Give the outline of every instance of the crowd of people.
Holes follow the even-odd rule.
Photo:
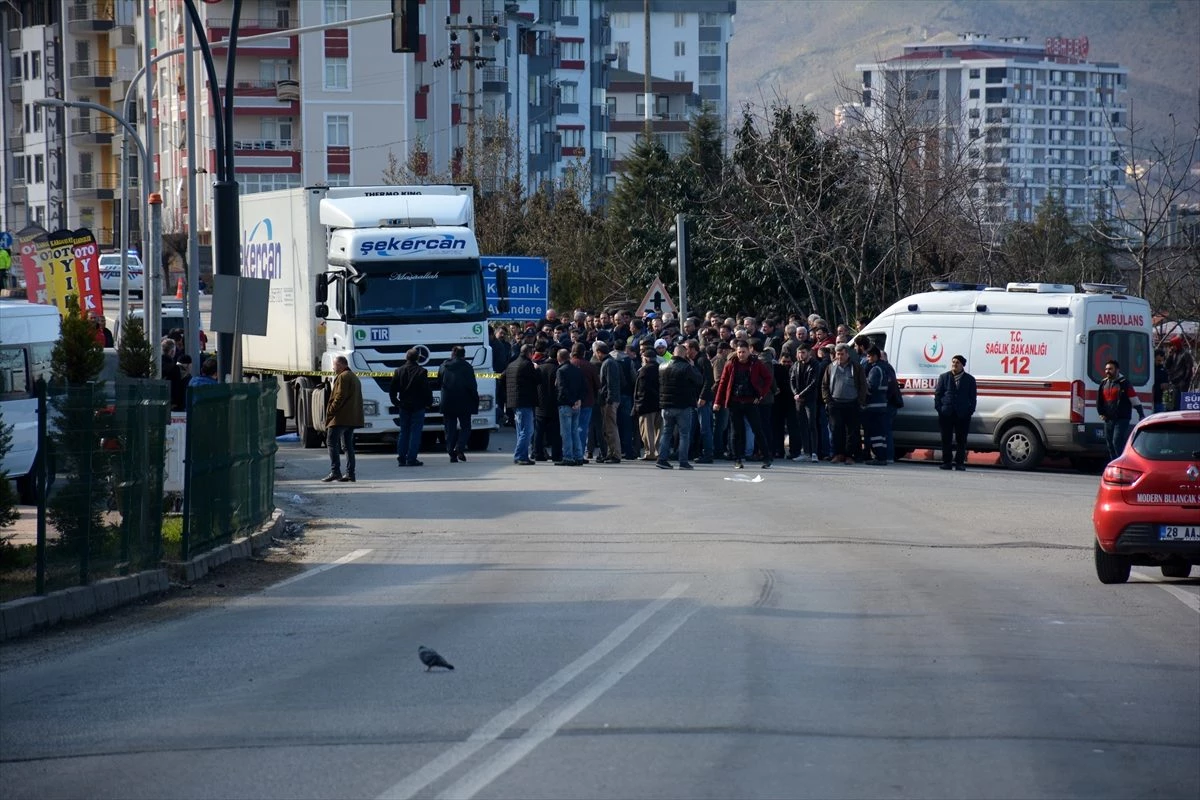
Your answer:
[[[885,465],[895,459],[890,423],[901,400],[895,375],[884,354],[865,336],[855,337],[846,325],[831,325],[816,315],[793,315],[787,321],[725,318],[715,313],[679,320],[669,313],[638,318],[626,311],[593,315],[579,310],[567,321],[551,309],[539,323],[495,327],[491,341],[496,372],[501,375],[502,417],[517,430],[514,464],[531,465],[543,460],[567,467],[597,461],[608,463],[642,459],[666,470],[725,460],[739,468],[752,459],[767,469],[777,460]]]

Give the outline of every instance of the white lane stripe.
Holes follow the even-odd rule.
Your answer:
[[[1137,580],[1154,584],[1159,588],[1169,593],[1194,612],[1200,613],[1200,594],[1194,594],[1183,590],[1175,586],[1169,584],[1163,583],[1155,577],[1136,572],[1132,572],[1131,577]]]
[[[638,628],[669,603],[683,594],[689,584],[680,582],[674,585],[656,600],[650,603],[609,634],[605,639],[570,664],[541,683],[527,695],[499,713],[476,730],[467,738],[379,795],[379,800],[407,800],[495,740],[509,728],[621,644]]]
[[[268,592],[311,577],[336,567],[356,560],[372,552],[372,549],[358,549],[334,561],[296,575],[270,587],[266,591]]]
[[[497,754],[469,772],[439,795],[440,800],[469,800],[521,760],[599,698],[664,643],[698,609],[691,609],[662,626],[619,662],[602,673],[595,681],[564,705],[536,723],[521,737],[502,748]]]

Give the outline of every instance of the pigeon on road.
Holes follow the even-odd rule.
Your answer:
[[[438,653],[434,650],[423,646],[418,647],[418,654],[421,661],[427,668],[426,671],[430,671],[434,667],[443,667],[449,670],[454,670],[454,667],[449,663]]]

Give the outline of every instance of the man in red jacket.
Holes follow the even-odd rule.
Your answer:
[[[726,362],[720,378],[713,402],[714,413],[728,407],[730,414],[729,424],[733,427],[734,457],[734,469],[743,469],[742,458],[745,452],[745,425],[749,424],[755,440],[760,446],[764,455],[763,469],[769,468],[772,463],[770,443],[763,438],[763,430],[760,422],[759,407],[771,386],[772,377],[766,366],[753,356],[748,341],[740,340],[736,343],[735,358]]]

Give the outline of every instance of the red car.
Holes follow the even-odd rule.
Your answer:
[[[1159,566],[1165,578],[1188,578],[1193,565],[1200,565],[1200,411],[1179,411],[1154,414],[1135,425],[1122,454],[1108,465],[1103,474],[1093,511],[1095,568],[1100,582],[1107,584],[1127,582],[1132,565]]]

